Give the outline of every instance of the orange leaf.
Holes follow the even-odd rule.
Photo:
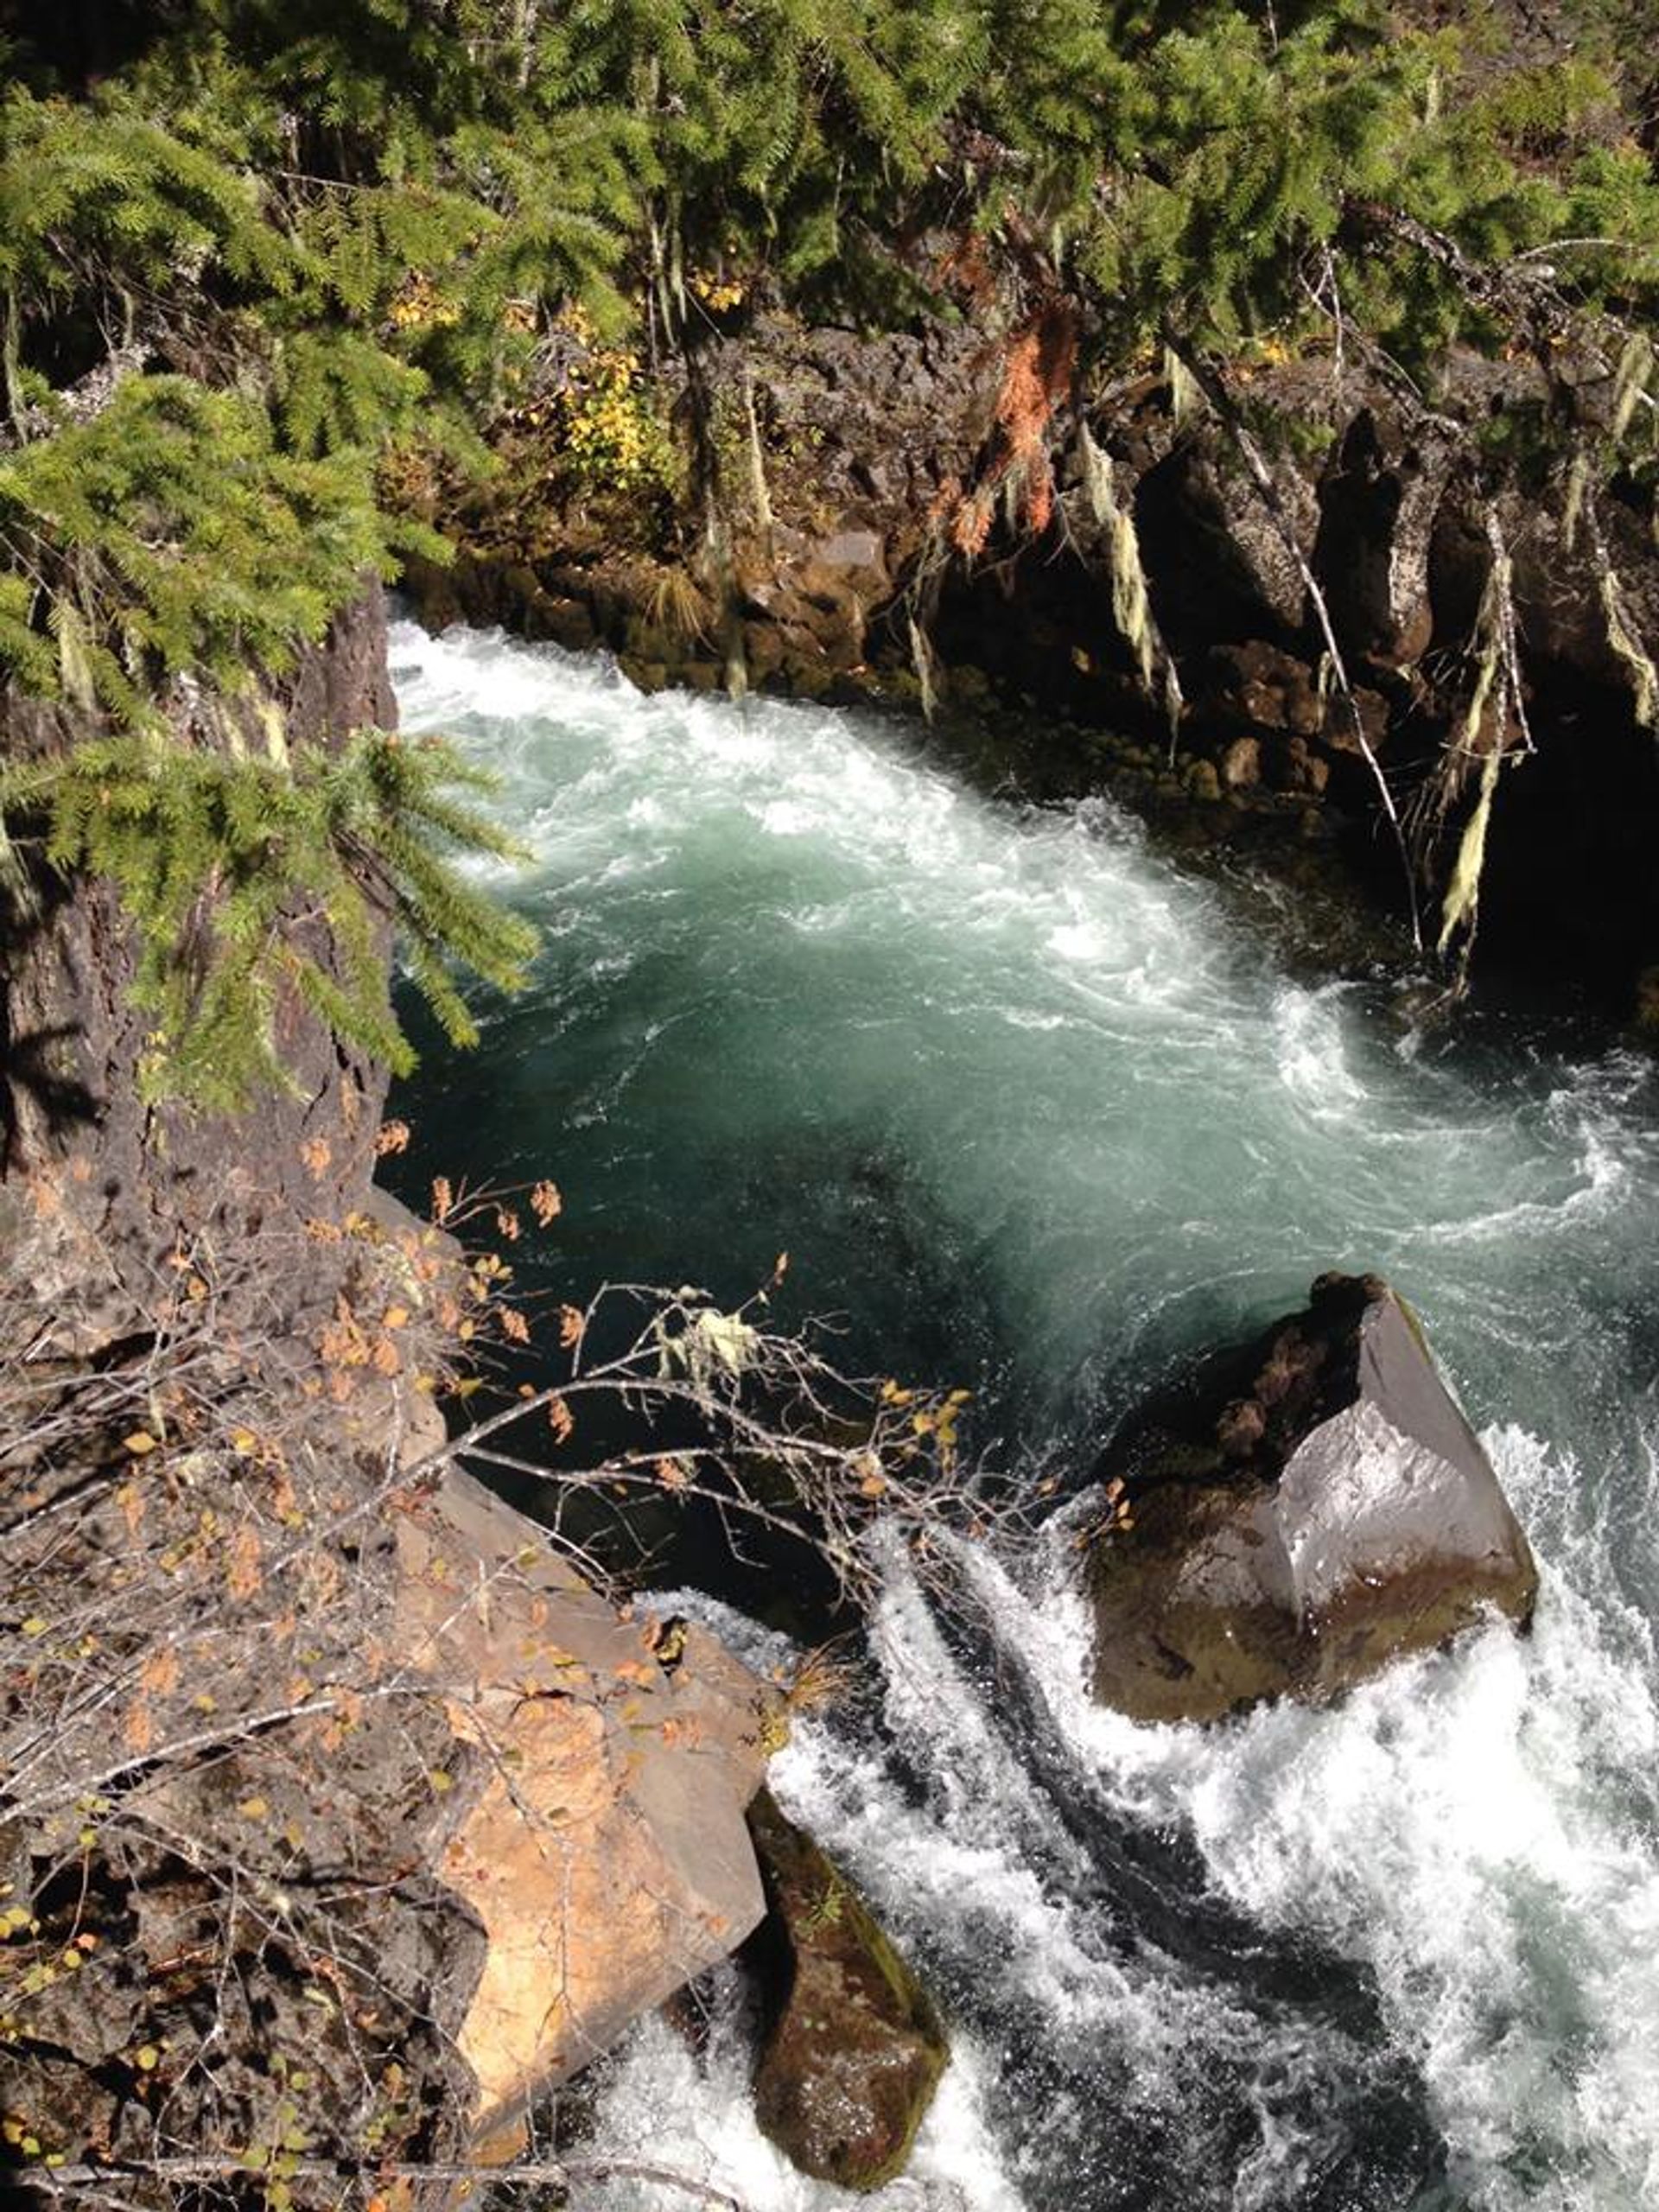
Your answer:
[[[263,1581],[262,1548],[257,1532],[250,1527],[238,1530],[231,1546],[228,1586],[232,1597],[245,1600],[257,1592]]]

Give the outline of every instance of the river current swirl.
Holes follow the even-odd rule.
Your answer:
[[[967,787],[907,724],[768,702],[639,695],[603,660],[400,626],[393,662],[406,728],[445,730],[505,780],[499,807],[536,858],[500,884],[544,932],[532,990],[486,1011],[481,1050],[464,1063],[433,1052],[401,1100],[430,1156],[506,1181],[555,1172],[570,1202],[540,1262],[572,1291],[604,1276],[702,1283],[734,1300],[787,1249],[801,1310],[846,1314],[849,1357],[980,1392],[982,1441],[1008,1465],[1084,1465],[1090,1439],[1185,1353],[1283,1311],[1328,1266],[1384,1270],[1416,1304],[1539,1553],[1543,1593],[1530,1639],[1494,1629],[1392,1673],[1330,1710],[1268,1709],[1217,1730],[1137,1727],[1092,1706],[1063,1527],[1021,1556],[966,1555],[979,1625],[945,1624],[898,1567],[874,1624],[864,1698],[800,1726],[772,1770],[777,1796],[842,1859],[922,1966],[952,2020],[955,2056],[907,2176],[866,2202],[922,2212],[1639,2212],[1659,2202],[1659,1138],[1652,1068],[1624,1052],[1491,1023],[1423,1042],[1390,1020],[1380,989],[1291,980],[1212,887],[1163,862],[1107,803],[1036,810]],[[782,2164],[749,2115],[737,1976],[716,1976],[701,2047],[652,2020],[610,2062],[594,2095],[594,2142],[728,2187],[753,2212],[853,2203]],[[721,1593],[681,1597],[764,1658],[777,1634],[731,1611]],[[683,2203],[629,2182],[595,2206]]]

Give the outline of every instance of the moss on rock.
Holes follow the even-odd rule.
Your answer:
[[[766,1997],[766,2026],[754,2081],[756,2115],[765,2133],[802,2171],[845,2188],[870,2191],[902,2171],[948,2056],[947,2040],[934,2007],[912,1972],[842,1873],[812,1840],[793,1827],[763,1791],[748,1816],[771,1909],[752,1951]]]

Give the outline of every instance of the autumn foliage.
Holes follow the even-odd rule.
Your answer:
[[[987,543],[999,493],[1021,510],[1028,530],[1039,536],[1048,528],[1054,509],[1054,481],[1050,445],[1055,411],[1071,396],[1077,363],[1077,327],[1074,309],[1058,299],[1046,303],[1022,325],[1009,344],[1004,358],[988,454],[977,486],[957,504],[950,525],[951,543],[967,557],[977,556]]]
[[[968,1395],[848,1381],[774,1314],[789,1262],[733,1311],[700,1293],[604,1286],[587,1298],[530,1294],[514,1268],[523,1248],[556,1235],[565,1199],[548,1176],[510,1192],[435,1176],[424,1222],[372,1193],[362,1209],[260,1232],[223,1249],[206,1233],[162,1255],[149,1294],[113,1337],[88,1347],[19,1269],[0,1320],[0,1523],[10,1596],[0,1634],[0,2160],[76,2203],[109,2188],[134,2212],[303,2212],[380,2196],[405,2212],[440,2201],[418,2177],[467,2155],[456,2130],[472,2093],[453,2039],[480,1971],[476,1923],[441,1879],[442,1838],[482,1770],[410,1633],[395,1568],[449,1465],[536,1480],[543,1545],[612,1590],[680,1514],[712,1514],[733,1540],[817,1546],[851,1597],[873,1586],[877,1529],[912,1548],[925,1573],[942,1566],[945,1535],[995,1513],[958,1442]],[[300,1268],[333,1285],[305,1338],[274,1293]],[[649,1623],[631,1665],[642,1681],[675,1662],[670,1640]],[[393,1122],[360,1141],[382,1160],[405,1150],[409,1131]],[[443,1587],[477,1596],[477,1563],[449,1557]],[[66,1229],[42,1192],[42,1231]]]

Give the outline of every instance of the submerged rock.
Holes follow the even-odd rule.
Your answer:
[[[1111,1513],[1090,1545],[1086,1573],[1096,1625],[1095,1695],[1139,1720],[1208,1720],[1270,1696],[1322,1699],[1339,1693],[1400,1656],[1436,1647],[1495,1608],[1524,1626],[1535,1604],[1537,1575],[1529,1545],[1482,1447],[1440,1376],[1414,1314],[1380,1277],[1325,1276],[1313,1285],[1311,1305],[1250,1346],[1217,1356],[1183,1388],[1138,1415],[1109,1445],[1100,1468]]]
[[[901,2171],[947,2058],[947,2043],[934,2009],[916,1978],[833,1863],[761,1793],[749,1810],[749,1824],[765,1879],[770,1912],[753,1948],[767,1996],[768,2020],[754,2082],[755,2108],[761,2128],[803,2172],[851,2190],[874,2190]]]

